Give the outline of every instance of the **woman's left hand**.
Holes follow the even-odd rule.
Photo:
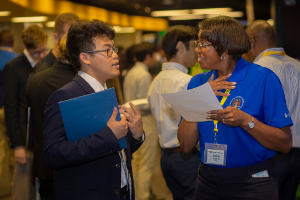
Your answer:
[[[217,121],[221,122],[230,126],[239,126],[243,128],[243,129],[247,128],[248,123],[252,120],[252,116],[242,111],[241,110],[231,106],[229,106],[224,109],[216,110],[212,110],[206,113],[211,114],[213,114],[207,117],[207,119],[217,120]]]

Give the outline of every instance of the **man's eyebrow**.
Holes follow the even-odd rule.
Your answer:
[[[113,47],[115,45],[107,44],[102,45],[105,47],[105,46],[109,47]]]

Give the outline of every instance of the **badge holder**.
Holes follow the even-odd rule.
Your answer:
[[[227,145],[222,144],[206,143],[205,144],[204,161],[205,164],[216,165],[226,166],[227,149]]]

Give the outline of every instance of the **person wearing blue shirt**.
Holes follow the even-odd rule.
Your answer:
[[[209,82],[221,105],[224,109],[208,111],[207,122],[188,122],[182,118],[178,131],[178,138],[183,151],[188,152],[199,140],[201,157],[196,190],[196,199],[214,200],[219,199],[278,199],[278,186],[274,169],[274,161],[276,152],[289,152],[292,146],[292,140],[290,128],[292,121],[286,105],[283,89],[277,76],[270,70],[244,60],[241,56],[250,49],[250,41],[242,26],[235,19],[224,16],[220,16],[204,20],[199,25],[199,39],[196,43],[196,51],[198,55],[198,61],[202,68],[212,70],[205,73],[194,76],[188,86],[189,90]],[[227,81],[236,85],[222,88],[223,82],[222,77],[228,77]]]

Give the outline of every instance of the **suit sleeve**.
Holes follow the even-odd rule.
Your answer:
[[[18,115],[18,98],[19,100],[18,91],[18,80],[17,75],[11,65],[6,65],[4,66],[3,75],[3,89],[4,103],[5,117],[8,133],[8,135],[10,139],[12,148],[14,148],[18,146],[24,145],[24,142],[22,138],[21,131],[19,124]]]
[[[58,102],[65,100],[70,99],[70,96],[67,91],[63,90],[58,90],[50,97],[46,106],[45,113],[44,134],[44,138],[43,142],[44,146],[44,159],[47,165],[51,168],[57,169],[62,168],[69,167],[82,164],[93,161],[102,157],[105,156],[116,153],[121,150],[121,148],[117,139],[109,127],[107,125],[103,128],[97,133],[92,134],[88,137],[75,141],[68,141],[61,114]]]

